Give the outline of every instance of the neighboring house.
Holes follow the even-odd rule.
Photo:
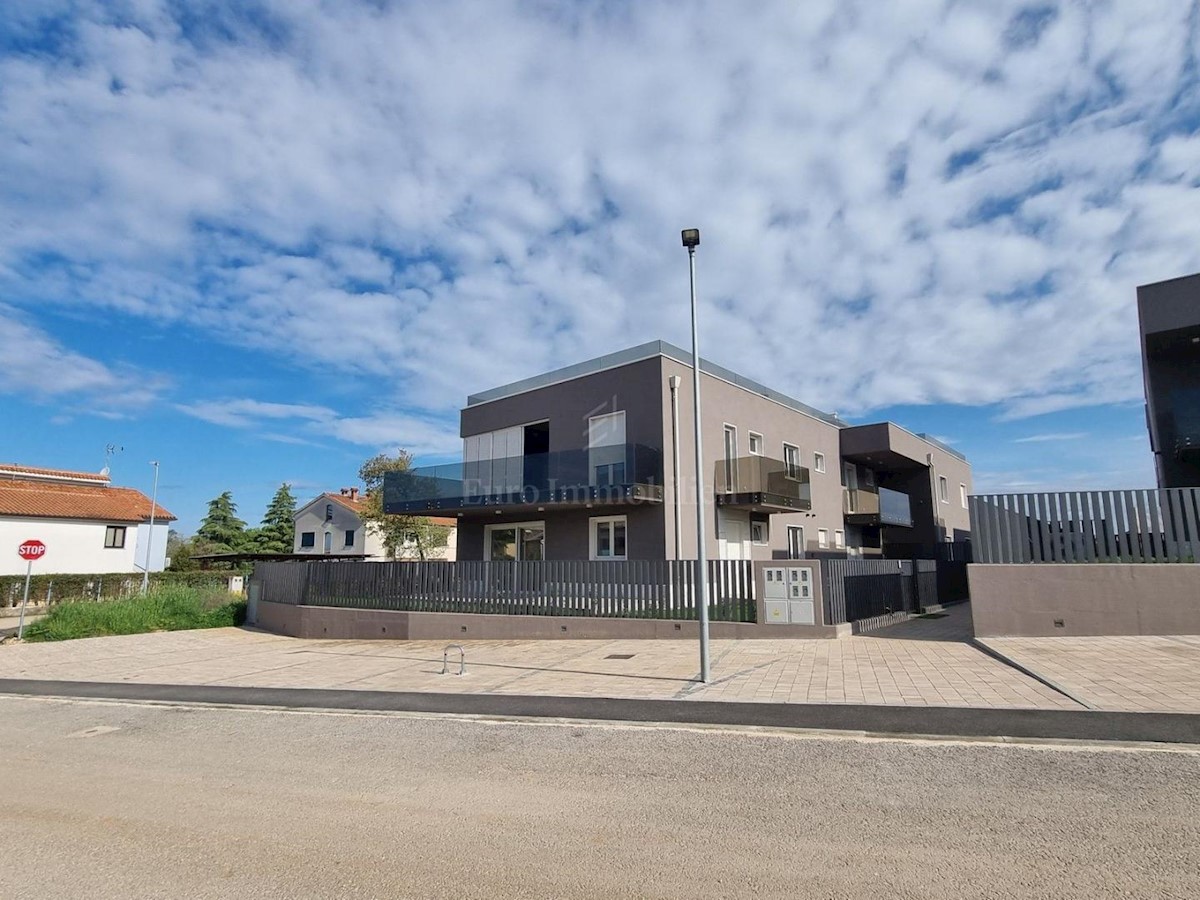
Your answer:
[[[137,490],[112,486],[108,475],[0,464],[0,575],[24,575],[27,565],[17,554],[18,545],[30,539],[41,540],[47,547],[45,556],[32,565],[37,574],[96,574],[141,572],[146,565],[148,552],[151,572],[164,570],[169,523],[176,517],[160,506],[156,508],[151,529],[151,499]]]
[[[458,520],[458,559],[688,559],[696,557],[691,354],[664,342],[653,342],[469,397],[461,416],[464,463],[389,474],[385,480],[385,510],[390,513],[451,516]],[[704,360],[701,366],[707,552],[711,558],[750,559],[883,555],[889,546],[911,555],[933,555],[938,543],[968,539],[971,467],[962,455],[935,440],[888,423],[854,426]],[[680,472],[680,527],[675,527],[675,460]]]
[[[1146,400],[1146,415],[1159,488],[1200,487],[1200,274],[1137,287],[1138,309]]]
[[[325,492],[299,508],[294,516],[295,532],[293,552],[297,554],[330,555],[358,555],[377,561],[387,561],[387,555],[382,540],[375,529],[363,520],[359,514],[365,499],[358,488],[343,488],[339,493]],[[451,528],[446,546],[426,553],[426,559],[453,560],[455,556],[456,519],[439,517],[433,522]],[[420,559],[419,550],[414,541],[407,542],[397,550],[396,560]]]

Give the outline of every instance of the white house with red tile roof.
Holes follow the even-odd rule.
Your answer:
[[[298,509],[294,517],[295,526],[294,553],[319,555],[361,555],[373,561],[389,561],[380,536],[358,514],[366,498],[355,488],[343,488],[339,493],[325,492]],[[451,518],[429,518],[430,523],[450,528],[447,545],[426,555],[428,559],[454,561],[456,551],[457,520]],[[414,541],[399,548],[396,559],[402,561],[419,559],[419,552]]]
[[[27,563],[18,556],[17,548],[27,540],[41,540],[47,547],[45,556],[32,564],[35,574],[95,574],[140,572],[145,565],[149,550],[151,572],[164,569],[169,523],[177,518],[160,506],[155,509],[153,530],[150,525],[151,499],[137,490],[112,486],[108,475],[0,463],[0,575],[24,575]]]

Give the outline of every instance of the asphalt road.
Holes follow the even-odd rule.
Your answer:
[[[0,890],[3,898],[512,897],[1131,898],[1195,898],[1200,889],[1200,754],[1177,752],[817,738],[765,732],[591,724],[511,723],[387,714],[292,712],[0,697],[0,831],[4,846]]]

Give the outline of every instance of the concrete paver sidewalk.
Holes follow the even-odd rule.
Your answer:
[[[1081,700],[1098,709],[1136,711],[1200,712],[1200,636],[1123,636],[1113,637],[981,638],[982,643],[1059,686]]]
[[[919,619],[873,633],[839,640],[749,640],[712,642],[713,684],[697,683],[698,650],[692,641],[465,641],[468,676],[440,675],[444,642],[304,640],[247,630],[231,629],[165,633],[0,647],[0,678],[281,687],[803,703],[817,702],[1000,708],[1079,709],[1079,704],[970,645],[970,610],[961,605],[939,619]]]

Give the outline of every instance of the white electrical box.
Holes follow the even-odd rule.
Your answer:
[[[764,605],[766,622],[773,624],[815,624],[815,607],[813,598],[812,569],[806,566],[771,566],[764,568]]]

